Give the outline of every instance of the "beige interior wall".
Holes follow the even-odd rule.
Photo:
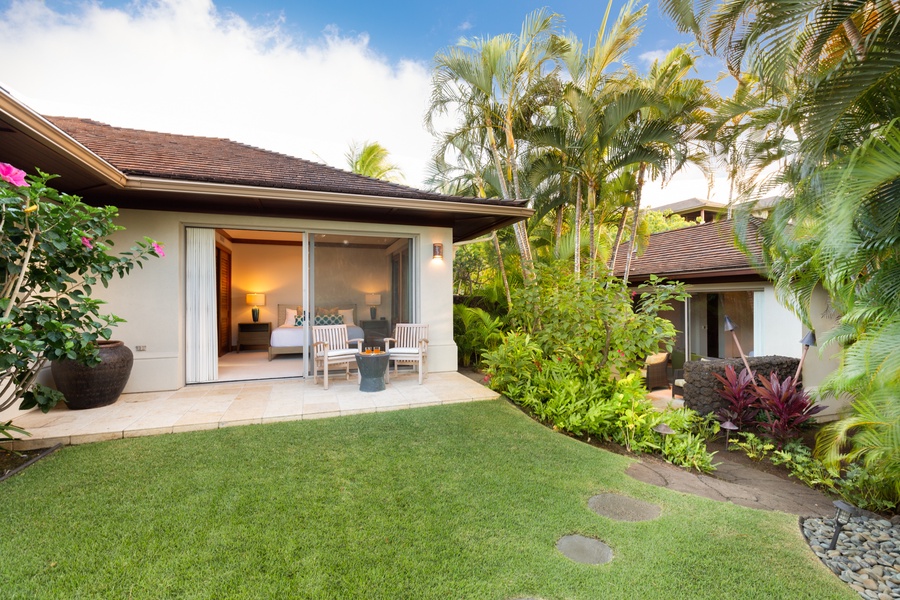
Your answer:
[[[266,295],[266,305],[260,307],[260,322],[270,322],[273,328],[278,327],[278,304],[302,305],[302,246],[296,245],[233,243],[232,248],[232,346],[237,342],[237,324],[252,322],[251,306],[246,304],[246,293],[262,293]]]
[[[365,302],[365,294],[370,293],[381,294],[381,305],[376,308],[377,317],[391,318],[391,296],[390,289],[391,259],[385,250],[369,248],[322,246],[316,245],[315,250],[315,303],[318,308],[329,308],[351,304],[357,304],[357,320],[366,320],[370,318],[370,311]]]

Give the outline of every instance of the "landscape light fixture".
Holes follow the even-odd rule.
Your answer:
[[[433,260],[443,260],[443,243],[433,243]]]
[[[834,534],[828,550],[834,550],[840,533],[843,526],[847,525],[852,517],[859,516],[861,511],[858,508],[843,501],[839,500],[832,502],[836,509],[834,519]]]
[[[258,322],[259,316],[259,306],[264,306],[266,303],[266,298],[265,294],[259,293],[248,293],[246,296],[246,304],[252,306],[251,313],[253,322]]]
[[[737,327],[729,317],[725,314],[724,319],[724,331],[731,332],[736,346],[739,352],[741,358],[747,370],[747,372],[752,374],[752,370],[749,365],[748,361],[743,351],[735,331]]]
[[[729,442],[729,435],[731,431],[737,431],[739,428],[732,422],[729,420],[721,423],[720,428],[726,430],[726,451],[730,451]]]
[[[801,374],[803,364],[810,346],[816,346],[816,339],[814,331],[810,330],[800,342],[803,346],[803,348],[800,360],[794,379],[795,384],[798,382]]]

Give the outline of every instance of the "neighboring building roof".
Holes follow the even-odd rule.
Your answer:
[[[674,214],[680,214],[686,212],[692,212],[701,209],[708,209],[716,211],[720,211],[725,209],[727,205],[698,198],[692,198],[652,208],[654,210],[662,212],[669,210]]]
[[[86,202],[135,209],[280,217],[452,228],[454,242],[472,239],[529,217],[533,212],[524,200],[510,201],[449,196],[361,176],[313,162],[222,139],[151,132],[116,127],[81,118],[43,117],[0,88],[0,159],[33,173],[34,167],[60,176],[53,185],[62,191],[83,196]]]
[[[734,221],[729,220],[700,224],[685,228],[657,233],[650,236],[648,248],[643,255],[633,257],[629,274],[629,281],[643,281],[653,274],[676,280],[712,279],[733,277],[760,276],[751,261],[735,244]],[[755,236],[760,221],[751,219],[750,230],[754,235],[750,245],[751,252],[758,260],[762,255],[761,248]],[[625,257],[621,252],[617,258],[614,271],[618,277],[624,273]]]

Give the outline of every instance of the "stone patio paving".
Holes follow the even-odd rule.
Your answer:
[[[116,403],[105,407],[76,411],[60,405],[45,414],[37,410],[25,412],[5,411],[0,417],[30,432],[32,436],[4,445],[19,450],[48,447],[57,443],[78,444],[124,438],[210,429],[232,426],[330,417],[499,398],[497,393],[459,373],[428,373],[423,385],[418,385],[416,373],[404,373],[392,377],[385,391],[373,393],[360,392],[355,376],[348,382],[342,377],[332,377],[328,391],[311,380],[293,379],[195,384],[173,391],[123,394]]]

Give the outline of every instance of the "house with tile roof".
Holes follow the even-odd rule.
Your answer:
[[[735,245],[734,220],[721,220],[651,235],[645,253],[632,257],[629,284],[640,287],[653,275],[685,283],[690,298],[684,302],[673,303],[673,311],[661,313],[675,325],[677,332],[672,364],[678,369],[685,358],[694,356],[728,358],[739,357],[739,352],[733,335],[724,331],[725,315],[737,326],[735,333],[741,348],[750,356],[780,355],[799,358],[803,347],[800,342],[807,332],[799,318],[778,300],[773,283],[767,279],[761,266],[762,248],[759,240],[753,236],[762,221],[754,218],[749,225],[748,256]],[[837,348],[831,347],[822,355],[812,347],[803,365],[803,383],[808,390],[817,386],[837,367]],[[818,288],[812,296],[813,327],[820,335],[837,325],[837,318],[824,291]],[[830,399],[824,416],[835,415],[842,405]],[[615,267],[615,275],[622,276],[626,259],[619,255]]]
[[[681,216],[688,221],[695,221],[699,220],[704,223],[711,222],[727,212],[727,205],[720,203],[698,198],[690,198],[684,200],[656,207],[653,210],[664,212],[668,211]]]
[[[32,173],[37,169],[60,176],[53,185],[93,204],[119,207],[118,224],[126,228],[114,238],[122,248],[147,235],[165,245],[166,255],[99,292],[109,311],[126,319],[114,334],[134,351],[135,363],[126,392],[171,390],[195,383],[229,380],[225,362],[247,348],[257,350],[258,376],[271,365],[292,359],[290,375],[311,376],[309,323],[325,313],[356,328],[368,345],[378,345],[397,322],[415,322],[429,325],[428,371],[456,371],[457,355],[452,333],[452,244],[475,238],[531,216],[525,202],[448,196],[349,173],[336,168],[222,139],[126,129],[81,118],[42,116],[0,88],[0,160]],[[300,338],[276,339],[287,328],[304,330]],[[252,358],[243,351],[241,361]]]

